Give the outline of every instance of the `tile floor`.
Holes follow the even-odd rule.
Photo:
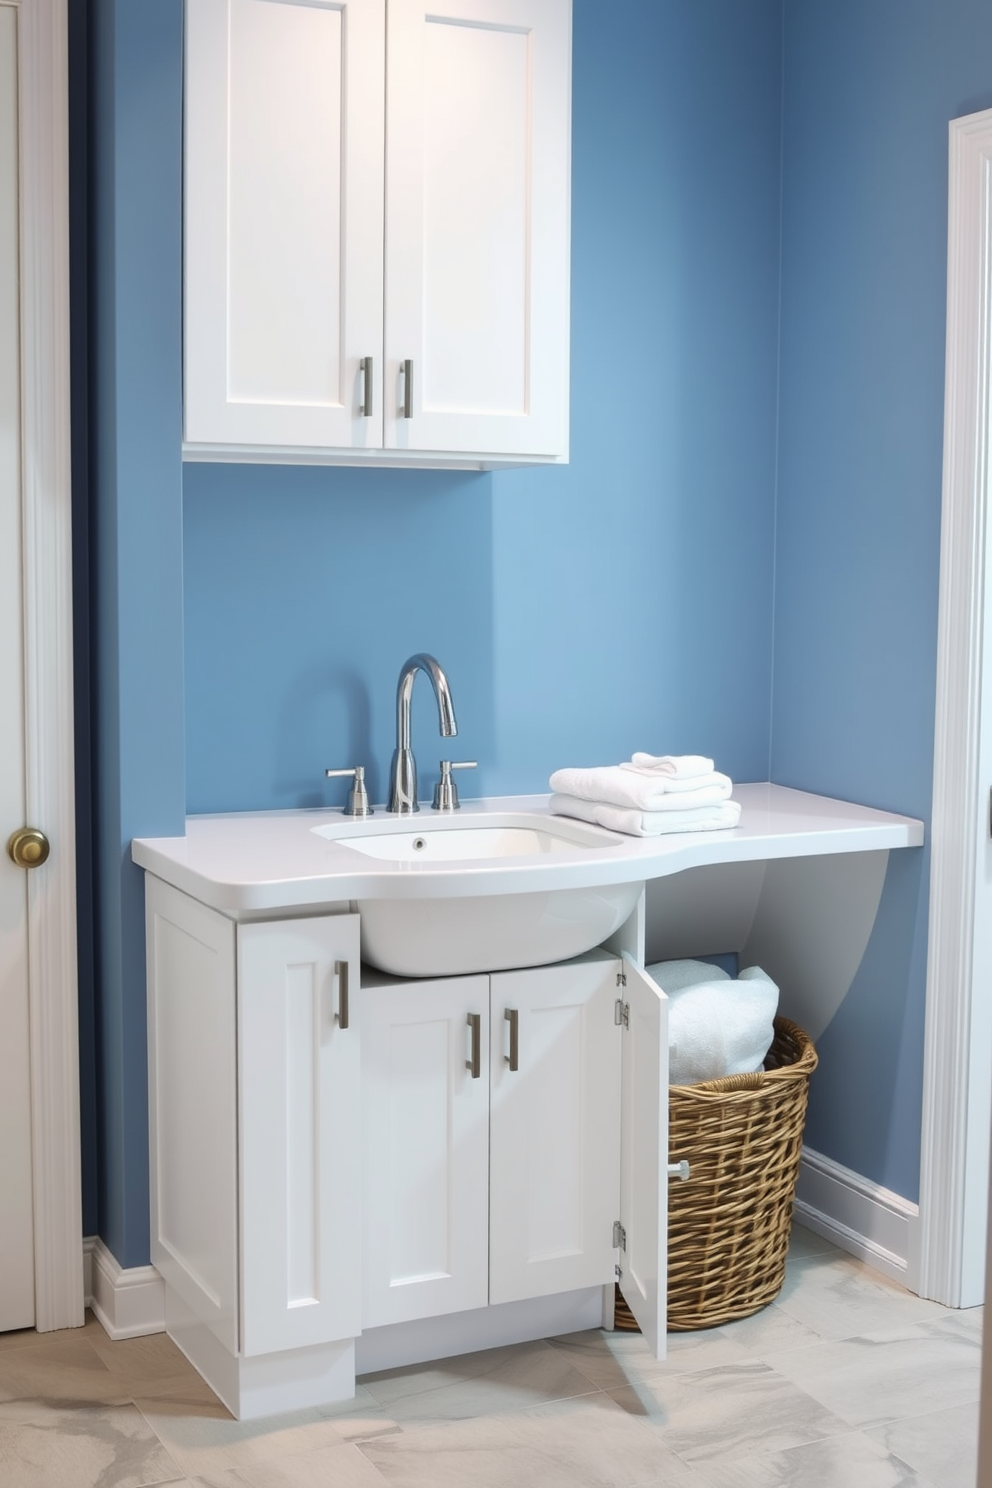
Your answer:
[[[0,1485],[4,1488],[131,1488],[170,1484],[191,1488],[546,1488],[924,1488],[974,1488],[982,1309],[957,1312],[918,1299],[799,1227],[794,1232],[785,1286],[777,1302],[752,1318],[717,1330],[671,1336],[668,1361],[651,1360],[639,1335],[590,1332],[366,1376],[353,1403],[244,1424],[234,1422],[164,1334],[112,1344],[92,1317],[81,1331],[0,1334]]]

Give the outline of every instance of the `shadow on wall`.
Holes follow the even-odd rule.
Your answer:
[[[459,742],[440,741],[431,687],[418,678],[414,696],[413,741],[421,772],[421,795],[429,794],[439,755],[477,758],[493,735],[492,477],[478,473],[191,464],[184,467],[184,577],[188,812],[343,805],[349,782],[324,780],[324,769],[365,764],[371,800],[382,800],[394,741],[396,681],[403,661],[418,649],[436,653],[451,682],[459,728]],[[472,793],[485,793],[485,771],[481,768]]]

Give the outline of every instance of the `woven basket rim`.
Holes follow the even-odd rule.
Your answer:
[[[811,1037],[794,1022],[782,1016],[776,1016],[773,1023],[776,1036],[782,1035],[790,1039],[798,1048],[797,1058],[787,1065],[769,1070],[762,1070],[749,1074],[725,1076],[714,1080],[685,1085],[671,1084],[668,1090],[680,1098],[684,1097],[711,1100],[724,1098],[730,1094],[761,1089],[772,1085],[807,1080],[818,1064],[818,1058]]]

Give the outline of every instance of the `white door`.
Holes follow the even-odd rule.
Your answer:
[[[25,824],[21,494],[18,228],[17,11],[0,3],[0,699],[0,840]],[[26,872],[0,854],[0,1258],[0,1329],[31,1327],[35,1322],[30,1117]]]
[[[621,1291],[655,1358],[666,1356],[667,1273],[668,1077],[668,1000],[658,985],[625,954],[623,960],[626,985],[621,992],[626,1008],[622,1044],[621,1163],[620,1209],[624,1240],[619,1262]]]
[[[489,977],[477,976],[418,982],[372,978],[361,989],[362,1111],[355,1133],[364,1128],[363,1184],[365,1224],[363,1327],[368,1328],[488,1305],[489,1125]]]
[[[187,0],[185,100],[185,437],[188,444],[372,449],[382,445],[381,354],[382,340],[384,0]]]
[[[390,0],[387,19],[385,443],[388,449],[563,456],[567,453],[570,0]]]
[[[356,995],[360,964],[358,915],[331,916],[238,926],[238,1033],[243,1354],[256,1355],[354,1337],[361,1331],[361,1268],[360,1035]]]
[[[619,962],[615,957],[597,952],[564,964],[496,974],[491,976],[491,1130],[490,1303],[501,1303],[613,1282],[615,1260],[613,1229],[619,1213],[620,1028],[615,1019]]]

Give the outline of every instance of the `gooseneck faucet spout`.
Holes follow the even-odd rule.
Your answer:
[[[434,657],[425,653],[417,653],[406,661],[400,671],[397,689],[397,741],[392,760],[387,811],[396,814],[407,814],[418,811],[416,764],[411,745],[411,706],[414,681],[418,671],[423,670],[431,681],[437,702],[441,737],[450,737],[458,734],[449,686],[444,671]]]

